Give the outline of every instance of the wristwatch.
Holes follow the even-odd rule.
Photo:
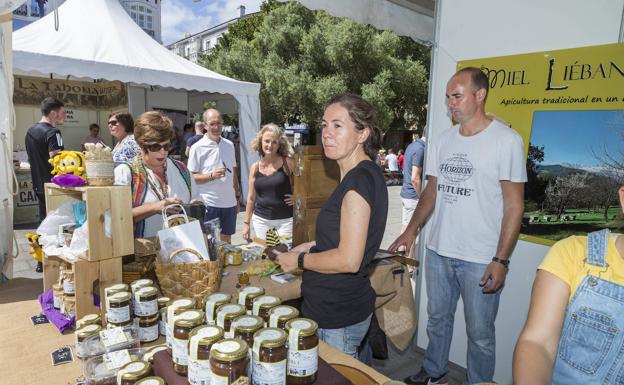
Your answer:
[[[493,262],[497,262],[503,265],[507,268],[509,267],[510,260],[508,259],[501,259],[497,257],[493,257],[492,260]]]
[[[299,269],[304,270],[304,257],[306,253],[307,252],[300,252],[298,256],[298,261],[297,265]]]

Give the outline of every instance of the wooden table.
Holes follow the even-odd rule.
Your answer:
[[[60,347],[68,345],[74,347],[74,336],[72,332],[61,335],[53,324],[46,324],[35,326],[31,324],[30,317],[41,312],[40,305],[36,298],[40,293],[42,282],[38,280],[19,278],[0,285],[0,340],[3,344],[0,348],[0,383],[15,385],[63,385],[67,384],[72,385],[82,378],[81,361],[77,361],[57,366],[52,366],[50,353]],[[361,370],[381,384],[390,379],[375,370],[321,342],[319,352],[322,358],[329,363],[335,363],[350,366]]]

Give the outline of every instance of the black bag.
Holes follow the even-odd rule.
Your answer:
[[[366,335],[363,341],[361,346],[365,346],[366,343],[368,343],[372,351],[373,358],[383,360],[388,359],[388,353],[387,338],[384,332],[380,327],[378,321],[374,312],[373,312],[370,325]]]

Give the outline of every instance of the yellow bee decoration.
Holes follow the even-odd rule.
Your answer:
[[[78,151],[60,151],[54,158],[49,160],[49,163],[54,167],[51,173],[54,175],[71,174],[82,177],[85,177],[85,158],[83,153]]]
[[[28,241],[30,246],[30,250],[29,252],[38,262],[42,262],[42,250],[41,246],[38,241],[39,237],[39,235],[37,234],[27,233],[26,232],[25,237]]]

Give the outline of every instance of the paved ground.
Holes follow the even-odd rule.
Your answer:
[[[387,360],[374,360],[373,367],[391,378],[399,380],[419,370],[422,357],[422,352],[414,345],[403,352],[399,352],[390,347],[390,358]],[[400,233],[401,229],[401,203],[399,195],[400,190],[399,186],[388,187],[389,195],[389,213],[384,236],[382,243],[382,248],[386,248]],[[32,227],[26,226],[27,227],[16,231],[16,235],[20,251],[19,255],[14,264],[14,277],[41,278],[41,274],[35,272],[36,262],[28,253],[28,245],[24,236],[25,233],[34,231]],[[462,383],[465,375],[463,370],[458,368],[451,368],[449,385],[458,385]],[[239,213],[237,220],[237,230],[241,231],[244,218],[244,213]],[[234,244],[244,243],[242,237],[239,233],[234,235],[232,240]]]

